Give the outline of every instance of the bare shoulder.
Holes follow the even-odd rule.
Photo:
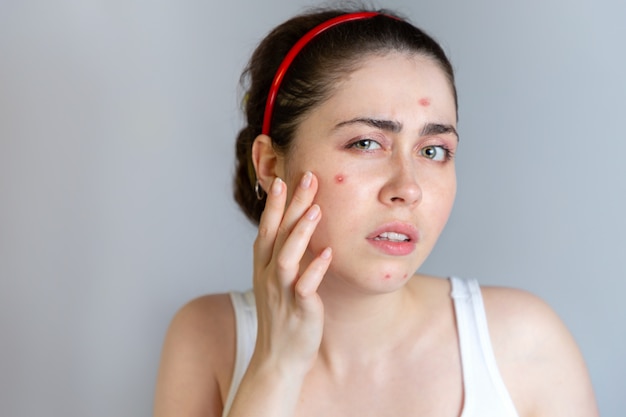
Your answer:
[[[488,287],[481,287],[483,299],[492,337],[497,336],[502,332],[507,338],[514,337],[516,344],[521,343],[523,347],[537,342],[541,335],[552,335],[554,331],[561,333],[566,331],[565,327],[560,319],[552,309],[540,298],[528,292],[518,289],[499,287]]]
[[[521,416],[597,416],[598,412],[589,376],[582,356],[574,339],[560,318],[542,299],[528,292],[515,289],[496,287],[483,287],[482,291],[486,314],[495,355],[502,375]]]
[[[223,407],[222,399],[230,383],[230,375],[233,367],[235,351],[234,314],[229,294],[215,294],[197,298],[184,305],[174,316],[168,329],[163,346],[155,396],[155,416],[219,416]]]
[[[212,294],[200,297],[190,301],[181,308],[175,315],[170,325],[169,332],[174,332],[179,333],[185,339],[190,339],[194,342],[203,341],[209,346],[212,342],[217,342],[221,345],[224,341],[214,337],[216,335],[222,335],[226,332],[232,332],[234,324],[234,314],[229,294]]]

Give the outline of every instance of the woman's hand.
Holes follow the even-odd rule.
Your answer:
[[[323,304],[317,292],[318,287],[331,262],[331,250],[327,247],[303,269],[301,262],[313,233],[321,218],[320,208],[313,201],[318,185],[317,178],[310,172],[306,172],[300,181],[286,210],[287,191],[285,183],[280,178],[275,178],[268,192],[266,206],[260,220],[258,235],[254,245],[254,287],[258,316],[258,330],[256,346],[251,365],[267,366],[283,375],[291,375],[302,378],[309,370],[317,354],[321,340],[323,325]]]

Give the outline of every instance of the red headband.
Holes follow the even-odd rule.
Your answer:
[[[262,133],[268,135],[270,132],[271,121],[274,104],[279,88],[287,70],[295,58],[305,45],[321,33],[328,29],[344,22],[371,18],[378,15],[378,12],[359,12],[341,15],[323,22],[306,33],[289,51],[281,63],[274,77],[268,95],[264,115]]]

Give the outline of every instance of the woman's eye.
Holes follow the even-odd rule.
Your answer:
[[[366,150],[370,151],[371,150],[380,149],[381,145],[377,142],[373,140],[369,139],[363,139],[352,143],[350,147],[360,150]]]
[[[448,153],[444,147],[431,145],[425,147],[420,150],[420,154],[425,157],[434,161],[445,161]]]

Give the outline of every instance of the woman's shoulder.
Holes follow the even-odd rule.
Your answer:
[[[541,298],[527,291],[521,289],[495,286],[481,286],[481,292],[490,327],[494,326],[504,331],[514,331],[522,336],[537,336],[538,332],[552,330],[563,327],[563,323],[549,305]]]
[[[574,339],[563,322],[553,309],[539,297],[529,292],[519,289],[490,286],[480,286],[488,327],[489,335],[499,371],[511,396],[520,416],[597,416],[598,412],[589,375],[582,356]],[[436,305],[449,303],[451,287],[450,280],[431,276],[420,275],[411,285],[431,298],[442,301]]]
[[[176,313],[173,322],[177,320],[181,320],[186,323],[207,324],[215,324],[225,319],[232,318],[233,314],[230,293],[216,293],[203,295],[193,299],[184,304]]]
[[[563,322],[553,309],[539,297],[523,290],[510,288],[485,286],[481,288],[493,349],[502,375],[516,404],[520,410],[520,415],[555,415],[588,416],[597,415],[594,396],[589,377],[583,358],[573,337]]]
[[[235,318],[229,294],[213,294],[199,297],[188,302],[177,311],[170,323],[163,345],[155,398],[155,415],[199,415],[209,410],[213,411],[208,415],[220,415],[224,394],[229,388],[235,353]]]
[[[499,348],[502,352],[509,352],[519,358],[521,353],[529,357],[535,357],[540,353],[547,354],[555,346],[566,347],[575,346],[574,340],[563,322],[553,309],[541,298],[527,291],[514,288],[491,286],[481,286],[481,291],[489,328],[490,335],[495,348]]]
[[[211,345],[216,335],[220,335],[220,343],[224,343],[223,336],[232,332],[234,325],[234,314],[229,294],[225,293],[204,295],[191,300],[184,304],[174,315],[170,323],[166,337],[175,339],[180,343],[189,342],[196,346],[206,346]]]
[[[202,295],[184,304],[175,314],[170,324],[166,338],[181,348],[187,351],[193,350],[200,360],[208,361],[217,358],[217,364],[224,362],[224,357],[233,352],[235,347],[235,318],[230,296],[228,293]]]

